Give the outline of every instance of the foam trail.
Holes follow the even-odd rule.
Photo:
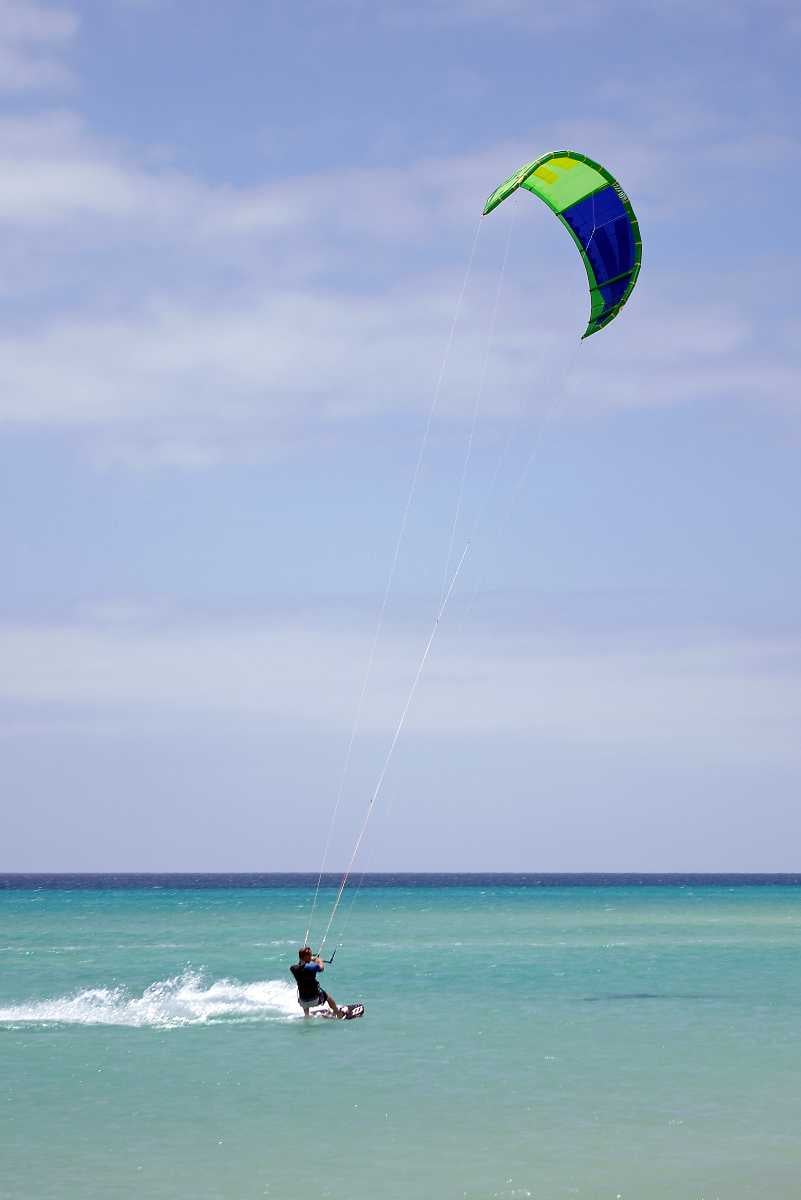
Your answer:
[[[211,1021],[272,1020],[301,1016],[294,985],[282,980],[268,980],[245,983],[230,979],[220,979],[206,985],[198,973],[187,970],[180,975],[153,983],[139,996],[124,988],[89,988],[65,996],[0,1007],[0,1024],[26,1024],[45,1023],[170,1028],[207,1023]]]

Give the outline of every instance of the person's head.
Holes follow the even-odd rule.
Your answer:
[[[303,946],[299,951],[299,961],[303,963],[308,963],[312,958],[312,949],[308,946]]]

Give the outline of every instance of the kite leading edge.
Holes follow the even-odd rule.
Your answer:
[[[493,192],[484,206],[483,215],[488,214],[520,187],[538,196],[547,204],[569,231],[581,255],[587,272],[591,302],[590,318],[582,340],[606,326],[616,317],[634,289],[641,268],[642,248],[639,226],[628,197],[614,177],[601,165],[584,155],[571,151],[564,150],[549,153],[523,166]]]

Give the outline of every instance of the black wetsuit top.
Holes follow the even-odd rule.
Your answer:
[[[317,963],[311,962],[306,964],[302,963],[294,964],[290,968],[298,987],[299,998],[301,1002],[317,999],[321,993],[317,975],[321,969]]]

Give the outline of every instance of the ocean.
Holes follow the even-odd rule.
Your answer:
[[[558,1200],[793,1200],[801,1194],[801,876],[471,876],[369,876],[347,892],[325,951],[340,947],[322,979],[339,1003],[363,1001],[367,1014],[355,1022],[303,1020],[288,970],[306,929],[314,879],[301,876],[0,876],[0,1196],[5,1200],[226,1200],[331,1198],[335,1200]],[[332,903],[335,880],[326,877],[311,938],[319,937]]]

